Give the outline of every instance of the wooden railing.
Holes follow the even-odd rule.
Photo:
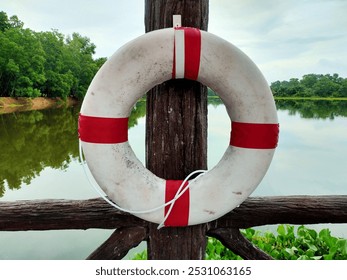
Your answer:
[[[88,200],[36,200],[8,202],[0,202],[0,231],[52,230],[75,229],[85,230],[91,228],[116,229],[114,233],[98,248],[90,255],[87,259],[122,259],[131,248],[135,247],[141,242],[147,240],[150,223],[129,214],[120,211],[114,208],[101,199],[90,199]],[[347,223],[347,195],[340,196],[296,196],[274,197],[253,197],[249,198],[237,208],[217,220],[207,223],[205,227],[207,236],[212,236],[218,239],[228,248],[245,259],[271,259],[271,257],[252,245],[248,240],[244,238],[239,229],[272,224],[301,224],[338,223]]]

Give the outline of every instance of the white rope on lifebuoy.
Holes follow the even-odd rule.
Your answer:
[[[278,123],[275,105],[269,86],[261,73],[254,63],[236,47],[224,40],[210,33],[193,28],[169,28],[146,33],[125,45],[120,49],[103,65],[94,78],[83,101],[79,121],[79,131],[81,143],[88,167],[99,186],[116,205],[141,218],[159,224],[163,222],[165,226],[185,226],[207,222],[218,218],[240,205],[256,188],[265,174],[271,162],[278,140]],[[232,129],[229,145],[219,163],[202,176],[188,182],[173,180],[165,180],[156,176],[143,166],[134,154],[128,141],[128,119],[132,108],[141,96],[154,86],[172,78],[185,78],[199,81],[216,91],[226,106]],[[185,191],[181,193],[183,187]]]

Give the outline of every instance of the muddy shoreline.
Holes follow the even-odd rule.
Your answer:
[[[77,104],[78,100],[71,98],[69,98],[65,101],[60,98],[47,98],[43,97],[31,98],[26,98],[22,97],[20,98],[4,97],[0,97],[0,114],[4,114],[22,111],[41,110],[51,108],[55,108],[63,106],[71,106]]]

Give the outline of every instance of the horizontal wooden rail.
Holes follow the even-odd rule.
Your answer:
[[[40,200],[5,202],[0,202],[0,231],[54,230],[71,229],[83,229],[96,228],[111,229],[127,227],[147,227],[149,223],[133,216],[127,213],[122,212],[114,208],[101,199],[91,199],[87,200]],[[272,224],[307,224],[330,223],[347,223],[347,195],[341,196],[296,196],[274,197],[253,197],[249,198],[237,208],[215,221],[209,223],[208,229],[212,230],[218,228],[246,228],[263,225]]]

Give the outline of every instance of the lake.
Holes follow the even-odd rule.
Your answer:
[[[74,107],[14,113],[0,115],[0,140],[1,148],[0,175],[0,201],[8,201],[28,199],[85,199],[97,197],[85,176],[78,154],[77,120],[80,106]],[[282,100],[276,102],[280,125],[280,138],[278,147],[271,165],[265,177],[252,196],[301,195],[347,195],[347,101],[306,101]],[[106,240],[113,231],[93,229],[84,231],[72,230],[33,232],[0,232],[0,259],[84,259],[102,243]],[[217,98],[209,101],[208,113],[208,164],[210,169],[219,161],[229,142],[230,122],[223,104]],[[129,121],[129,140],[137,156],[144,162],[145,152],[145,102],[138,102]],[[310,228],[320,229],[329,227],[333,235],[347,238],[347,224],[340,225],[309,225]],[[264,226],[263,230],[274,229],[270,226]]]

